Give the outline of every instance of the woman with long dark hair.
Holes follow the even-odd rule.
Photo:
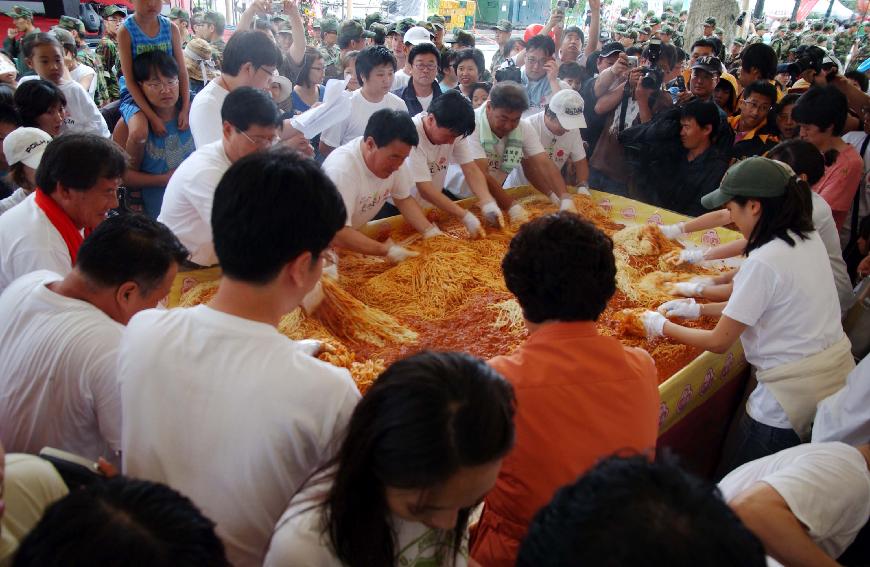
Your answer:
[[[394,363],[382,374],[356,408],[349,423],[348,433],[334,463],[291,502],[288,509],[279,521],[265,561],[266,566],[302,565],[359,567],[426,564],[464,567],[468,558],[467,531],[470,510],[480,502],[496,481],[503,457],[512,448],[514,437],[514,397],[512,387],[494,370],[480,360],[466,354],[423,352]]]
[[[702,198],[702,204],[710,209],[724,206],[746,240],[745,259],[733,280],[733,291],[727,302],[698,304],[692,299],[673,300],[662,305],[657,312],[647,311],[642,317],[648,338],[666,336],[678,342],[723,354],[740,338],[748,362],[755,368],[758,382],[740,418],[739,430],[726,446],[719,472],[726,473],[742,464],[808,440],[817,402],[841,388],[854,363],[840,320],[839,302],[825,245],[813,226],[810,188],[787,164],[762,157],[751,157],[730,167],[718,189]],[[691,320],[702,316],[719,318],[716,328],[709,330],[684,327],[665,318],[673,317]]]
[[[324,60],[322,55],[316,48],[306,48],[302,67],[297,75],[291,96],[293,110],[293,114],[299,114],[322,102],[325,91],[325,87],[321,84],[324,77]]]

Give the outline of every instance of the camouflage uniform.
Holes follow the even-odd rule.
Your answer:
[[[4,40],[4,49],[14,62],[19,75],[23,75],[29,72],[30,70],[25,61],[22,45],[24,38],[28,35],[41,32],[39,28],[34,27],[32,31],[26,34],[19,33],[15,38],[6,37]],[[26,18],[33,22],[33,13],[27,9],[17,5],[9,12],[4,13],[12,19],[14,24],[14,18]]]
[[[120,95],[120,90],[118,80],[118,76],[120,73],[120,60],[118,54],[116,42],[104,35],[96,49],[96,54],[102,62],[109,101],[113,101],[119,99]]]
[[[506,59],[503,54],[503,50],[500,48],[496,50],[491,59],[490,72],[494,75],[496,71]],[[512,32],[512,24],[509,20],[504,19],[497,21],[496,30],[503,32]]]
[[[82,41],[77,46],[77,50],[76,59],[81,63],[92,68],[95,72],[95,76],[96,86],[93,98],[96,105],[100,107],[111,101],[109,94],[104,68],[96,54],[84,42],[83,38],[85,34],[85,30],[83,22],[79,19],[68,16],[61,16],[57,27],[71,32],[76,31],[78,35],[78,41]]]
[[[842,62],[844,62],[851,50],[856,40],[856,33],[847,30],[836,35],[834,43],[834,55]]]
[[[341,73],[340,55],[341,51],[337,44],[334,44],[330,47],[323,45],[318,49],[324,60],[325,80],[338,78],[342,78]],[[321,31],[335,31],[337,28],[334,22],[322,22],[323,27]]]

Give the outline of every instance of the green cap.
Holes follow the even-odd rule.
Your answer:
[[[468,45],[474,43],[474,38],[473,34],[465,30],[459,29],[454,29],[454,39],[453,43],[460,43]]]
[[[120,7],[115,5],[110,5],[105,7],[102,11],[102,17],[107,18],[111,16],[119,14],[126,17],[126,11]],[[182,10],[175,8],[172,10],[177,10],[183,14],[184,14],[184,19],[189,23],[190,19],[188,14]],[[174,18],[171,10],[170,14],[170,18]]]
[[[63,46],[69,46],[75,49],[76,47],[76,43],[75,39],[69,31],[65,29],[58,27],[54,27],[51,31],[55,36],[61,44]]]
[[[716,19],[713,17],[709,17],[707,18],[706,18],[703,25],[706,27],[707,26],[716,27],[717,23]]]
[[[370,31],[376,34],[381,34],[381,36],[386,36],[386,25],[381,22],[373,22],[370,27]]]
[[[738,38],[734,38],[733,43],[736,44],[741,45],[745,45],[746,41],[744,38],[736,37]]]
[[[271,17],[270,21],[275,22],[280,22],[289,23],[289,17],[283,14],[276,14]],[[315,19],[312,27],[315,28],[319,27],[319,20]]]
[[[757,24],[755,24],[755,29],[763,31],[768,29],[765,23],[764,22],[760,22]]]
[[[355,20],[347,20],[342,23],[339,29],[339,37],[357,40],[366,37],[374,37],[374,33],[371,32],[364,29],[362,24]]]
[[[823,31],[833,31],[834,29],[834,25],[829,23],[823,26]]]
[[[397,34],[396,25],[395,23],[391,23],[386,26],[386,35]]]
[[[371,24],[375,22],[383,22],[383,15],[379,12],[374,12],[366,15],[364,23],[366,29],[371,29]]]
[[[410,29],[417,25],[416,20],[412,18],[405,18],[396,23],[395,29],[397,33],[399,33],[402,37]]]
[[[638,32],[634,30],[630,30],[624,34],[625,36],[630,38],[633,40],[637,40],[638,36]]]
[[[614,31],[617,33],[623,34],[627,32],[627,27],[623,24],[618,24],[614,27]]]
[[[656,17],[657,16],[653,16],[647,19],[650,25],[660,24],[661,22],[660,18]]]
[[[188,13],[184,10],[178,7],[172,7],[169,13],[169,19],[174,20],[181,20],[190,23],[190,17]],[[114,8],[118,11],[122,11],[118,7],[114,6],[109,6],[104,12],[104,16],[106,16],[110,9]]]
[[[647,35],[651,35],[651,27],[648,25],[644,25],[639,28],[640,33]]]
[[[797,22],[791,22],[790,24],[789,22],[788,29],[791,30],[795,30],[799,28],[799,23]]]
[[[663,26],[659,31],[660,34],[664,34],[669,35],[673,34],[673,28],[669,26]]]
[[[8,17],[15,19],[24,18],[32,20],[33,18],[33,12],[30,10],[17,5],[15,5],[10,11],[5,13]]]
[[[83,22],[77,18],[72,17],[64,15],[60,17],[57,27],[67,30],[71,31],[75,30],[80,34],[84,34],[85,30]]]
[[[446,19],[440,15],[435,14],[428,17],[427,21],[433,24],[436,28],[445,29]]]
[[[513,29],[512,24],[508,19],[500,19],[496,25],[495,29],[504,32],[512,32]]]
[[[338,33],[338,22],[333,18],[327,18],[322,20],[320,25],[321,33]]]
[[[782,162],[762,157],[755,156],[743,160],[730,167],[723,178],[718,189],[702,197],[701,204],[708,209],[717,209],[738,196],[753,198],[766,197],[775,197],[784,195],[789,181],[795,174],[792,168]]]

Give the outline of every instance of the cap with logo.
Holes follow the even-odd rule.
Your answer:
[[[787,188],[788,183],[795,174],[791,167],[782,162],[762,157],[755,156],[743,160],[730,167],[723,178],[718,189],[702,197],[701,204],[708,209],[719,208],[737,196],[752,198],[775,197],[784,195]]]
[[[73,50],[76,50],[76,43],[75,39],[71,33],[67,30],[59,27],[55,27],[50,31],[64,47],[69,47]]]
[[[709,26],[709,27],[713,27],[715,28],[717,24],[716,19],[713,17],[709,17],[707,18],[706,18],[703,25],[706,27]]]
[[[33,13],[32,11],[21,6],[15,5],[11,10],[4,13],[8,16],[13,19],[17,19],[24,18],[32,20],[33,18]]]
[[[342,23],[339,30],[339,37],[355,40],[363,38],[369,38],[374,37],[374,33],[364,29],[362,24],[355,20],[347,20]]]
[[[691,69],[700,69],[712,74],[721,75],[722,71],[722,65],[720,60],[714,56],[702,56],[697,58],[695,62],[691,67]]]
[[[170,20],[181,20],[190,23],[190,17],[188,13],[184,10],[178,7],[171,8],[168,16]],[[111,13],[117,13],[117,11],[122,11],[116,6],[109,6],[104,11],[104,16],[112,15],[108,13],[111,8],[117,9]]]
[[[599,57],[607,57],[615,53],[620,53],[625,52],[624,46],[619,42],[609,42],[604,45],[601,50]]]
[[[495,29],[499,31],[506,32],[511,32],[513,29],[512,24],[509,20],[501,19],[496,25]]]
[[[108,5],[102,11],[102,16],[105,18],[115,15],[120,15],[126,17],[126,11],[122,8],[116,5]],[[173,8],[170,12],[170,19],[181,19],[185,21],[190,22],[189,14],[179,8]],[[180,15],[173,16],[173,11]]]
[[[553,95],[550,100],[547,108],[555,114],[561,126],[567,130],[573,130],[586,127],[586,123],[584,113],[584,102],[582,96],[576,91],[572,89],[562,89]]]
[[[77,18],[72,17],[64,15],[60,17],[57,27],[67,30],[72,31],[76,31],[81,34],[85,34],[85,30],[83,22]]]
[[[19,162],[33,169],[37,169],[46,146],[52,141],[52,137],[39,128],[21,127],[7,135],[3,142],[3,151],[9,166]]]

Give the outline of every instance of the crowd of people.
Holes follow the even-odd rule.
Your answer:
[[[588,20],[569,25],[561,7],[543,24],[516,31],[506,19],[493,28],[497,50],[488,62],[473,32],[454,30],[442,16],[389,22],[377,12],[359,20],[307,19],[295,1],[250,3],[231,34],[220,12],[169,10],[154,0],[133,0],[134,14],[112,5],[103,10],[105,34],[92,51],[82,21],[65,15],[50,32],[34,28],[32,11],[16,5],[0,64],[0,130],[3,176],[0,235],[0,565],[271,565],[529,565],[866,565],[870,492],[870,303],[865,288],[870,270],[870,105],[866,74],[856,70],[868,55],[870,24],[754,21],[748,39],[708,17],[698,38],[688,35],[685,12],[602,14],[601,0],[589,0]],[[425,239],[446,238],[427,208],[457,219],[472,240],[511,224],[518,229],[501,264],[505,283],[520,305],[529,336],[517,351],[485,361],[461,352],[419,352],[391,364],[362,397],[348,371],[317,359],[323,343],[291,340],[278,331],[280,319],[297,308],[316,310],[321,277],[337,277],[334,247],[399,263],[421,254],[398,242],[372,239],[362,228],[373,219],[399,215]],[[752,371],[746,402],[738,408],[714,478],[700,478],[656,446],[659,430],[659,376],[651,355],[598,332],[596,322],[617,289],[612,239],[578,213],[573,193],[589,195],[590,187],[694,217],[659,229],[669,240],[721,226],[734,226],[743,238],[723,246],[682,249],[676,265],[742,256],[739,269],[675,284],[669,301],[640,317],[645,333],[721,354],[740,341]],[[160,304],[184,272],[220,266],[216,295],[197,307],[168,309]],[[534,220],[508,189],[531,184],[559,210]],[[717,320],[709,331],[686,323],[703,317]],[[473,209],[457,202],[475,196]]]

